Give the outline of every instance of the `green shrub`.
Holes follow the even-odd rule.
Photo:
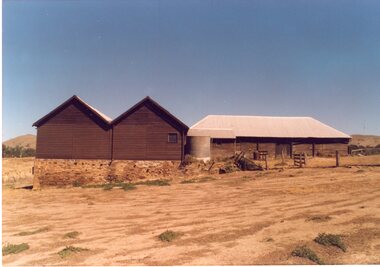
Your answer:
[[[18,245],[12,244],[6,244],[6,245],[2,247],[2,254],[3,256],[11,254],[16,254],[26,250],[29,249],[29,245],[27,243],[23,243],[21,244],[16,244]]]
[[[70,246],[66,246],[63,250],[59,251],[58,254],[61,258],[65,258],[75,253],[78,253],[84,251],[88,251],[88,249],[78,247]]]
[[[181,233],[172,231],[168,230],[164,232],[159,235],[158,237],[161,241],[166,242],[170,242],[179,237],[183,234]]]
[[[63,238],[69,238],[73,239],[77,237],[80,233],[76,231],[71,231],[73,232],[69,232],[64,235]]]
[[[17,234],[19,236],[26,236],[35,234],[48,231],[50,229],[47,227],[43,227],[45,228],[41,228],[34,231],[24,231]]]
[[[16,158],[27,157],[34,157],[35,155],[36,150],[32,148],[20,146],[18,145],[15,147],[10,147],[3,144],[2,147],[2,157],[5,158],[13,158],[18,157]]]
[[[299,246],[295,248],[296,249],[292,251],[291,255],[294,256],[305,258],[306,258],[318,264],[324,264],[319,258],[313,250],[304,245],[305,246]]]
[[[321,233],[314,240],[315,242],[325,246],[335,246],[339,248],[344,252],[346,252],[347,248],[346,246],[341,239],[342,238],[338,235]]]

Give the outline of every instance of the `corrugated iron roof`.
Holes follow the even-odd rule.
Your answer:
[[[109,117],[92,106],[79,97],[77,95],[76,98],[83,102],[86,106],[92,110],[100,116],[105,120],[109,122],[113,121],[111,120],[113,119]]]
[[[227,139],[236,138],[234,131],[232,129],[228,129],[208,128],[203,128],[199,129],[195,128],[190,128],[188,132],[188,136],[209,136],[213,138],[223,138]]]
[[[227,136],[227,131],[230,136],[249,137],[267,137],[290,138],[350,138],[350,136],[331,127],[311,117],[279,117],[257,116],[243,116],[221,115],[208,115],[191,127],[188,133],[189,136],[209,136],[213,138],[232,138],[230,137],[220,137],[225,133]]]

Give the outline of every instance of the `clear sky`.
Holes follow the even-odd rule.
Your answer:
[[[182,1],[29,1],[3,1],[3,140],[27,133],[35,133],[32,123],[75,94],[113,119],[148,94],[189,126],[209,114],[296,116],[311,116],[347,133],[380,134],[380,1],[320,0],[316,1],[302,0],[224,1],[220,0]]]

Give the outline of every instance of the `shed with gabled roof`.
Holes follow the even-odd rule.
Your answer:
[[[149,97],[146,97],[118,117],[113,120],[96,109],[75,95],[63,103],[33,124],[37,129],[37,140],[36,157],[47,159],[89,159],[120,160],[182,160],[184,156],[184,149],[188,127],[163,107]]]
[[[63,103],[33,124],[37,129],[36,158],[53,159],[110,159],[111,155],[111,141],[112,136],[110,123],[111,119],[88,104],[77,96],[75,94]]]
[[[113,133],[113,153],[112,158],[116,160],[182,160],[184,157],[184,149],[188,127],[150,97],[146,97],[118,117],[112,121]]]

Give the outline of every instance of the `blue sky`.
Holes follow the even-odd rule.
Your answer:
[[[347,133],[380,134],[380,1],[340,1],[328,0],[308,1],[272,0],[258,1],[158,1],[3,1],[3,140],[27,133],[36,133],[31,124],[75,93],[113,119],[147,95],[151,96],[189,126],[209,114],[262,115],[285,116],[311,116]]]

